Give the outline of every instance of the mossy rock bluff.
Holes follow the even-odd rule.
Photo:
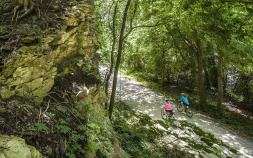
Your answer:
[[[96,51],[95,47],[96,35],[96,31],[93,14],[95,8],[90,2],[84,1],[79,1],[77,6],[69,6],[73,8],[62,16],[60,28],[56,29],[47,29],[44,34],[33,36],[28,36],[21,38],[19,46],[11,53],[17,55],[14,57],[5,59],[6,63],[2,67],[2,71],[0,74],[0,92],[2,100],[10,100],[16,97],[21,97],[25,99],[28,99],[38,105],[42,102],[44,98],[53,88],[56,80],[74,73],[77,69],[81,70],[83,66],[89,64],[98,69],[98,59],[96,59]],[[3,35],[7,33],[7,27],[1,26],[0,29],[0,34]],[[38,36],[42,37],[39,44],[31,45]],[[73,64],[77,59],[82,62],[78,64]]]
[[[42,158],[42,156],[38,150],[36,150],[36,148],[25,144],[25,140],[18,137],[7,136],[5,135],[0,135],[0,158]]]
[[[42,15],[40,20],[36,20],[36,15],[27,15],[22,22],[12,25],[6,24],[6,27],[1,28],[0,38],[7,35],[6,40],[0,40],[0,45],[1,49],[0,56],[2,63],[0,63],[0,103],[1,101],[0,110],[1,115],[0,119],[1,133],[8,135],[11,134],[26,139],[27,144],[35,146],[39,150],[42,155],[50,157],[66,157],[66,150],[73,151],[67,147],[72,147],[72,142],[68,142],[69,138],[74,132],[66,133],[55,126],[62,119],[70,120],[68,127],[82,134],[86,137],[82,130],[78,131],[78,123],[83,125],[88,121],[97,122],[103,119],[101,114],[103,111],[102,104],[108,100],[101,87],[101,83],[98,69],[98,65],[100,58],[96,51],[95,43],[96,41],[96,22],[94,14],[95,8],[92,0],[84,1],[65,0],[63,1],[53,1],[49,4],[42,4],[38,5]],[[25,151],[22,155],[11,157],[42,157],[29,147],[20,150]],[[74,151],[80,157],[95,156],[96,149],[91,154]],[[86,140],[81,143],[83,147],[92,148],[92,144],[86,142]],[[38,128],[38,122],[48,127],[48,130],[40,130],[40,125]],[[24,140],[16,138],[21,145],[25,147]],[[77,109],[78,118],[71,112]],[[91,143],[93,140],[90,134],[87,137]],[[68,111],[66,113],[62,112],[59,106]],[[52,21],[51,25],[42,20]],[[8,137],[8,140],[13,137],[4,136],[3,141]],[[4,4],[11,4],[11,0]],[[11,150],[16,153],[18,150]],[[59,6],[52,6],[55,4]]]

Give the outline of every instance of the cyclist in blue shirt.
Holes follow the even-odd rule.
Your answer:
[[[188,105],[189,107],[189,102],[187,98],[184,94],[185,93],[181,93],[182,96],[179,101],[179,103],[180,101],[182,108],[184,104],[186,107],[186,109]]]

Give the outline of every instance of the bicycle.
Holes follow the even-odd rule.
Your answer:
[[[175,118],[175,114],[173,112],[172,114],[169,112],[165,112],[168,114],[166,115],[164,111],[165,110],[161,110],[161,116],[163,120],[164,118],[164,120],[172,117]]]
[[[178,103],[177,108],[179,112],[182,112],[184,110],[187,116],[191,118],[193,115],[193,113],[189,106],[185,106],[183,103],[183,108],[181,104],[182,103]]]

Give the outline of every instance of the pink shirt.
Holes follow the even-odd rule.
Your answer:
[[[172,110],[170,103],[167,103],[166,101],[166,110]]]

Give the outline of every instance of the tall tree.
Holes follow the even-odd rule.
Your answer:
[[[197,59],[198,69],[198,83],[199,91],[200,103],[203,111],[206,111],[206,94],[204,86],[203,69],[202,49],[202,47],[200,39],[198,36],[198,34],[197,30],[194,29],[193,32],[193,36],[195,41],[190,41],[190,40],[185,37],[181,32],[178,26],[178,31],[181,37],[181,38],[184,42],[189,48],[189,49],[194,51],[196,55]],[[194,42],[197,44],[195,46],[193,43]]]
[[[116,29],[115,27],[116,17],[118,5],[118,1],[117,1],[115,6],[114,9],[113,18],[113,22],[111,30],[113,35],[113,38],[111,50],[111,56],[110,65],[110,69],[105,79],[105,93],[108,98],[108,93],[109,81],[113,70],[114,62],[114,53],[116,41]],[[107,103],[108,105],[107,101],[105,104],[105,108],[107,109]]]
[[[224,2],[223,2],[220,7],[219,7],[215,13],[214,18],[214,23],[216,35],[216,44],[218,56],[218,74],[217,78],[218,82],[218,91],[217,106],[217,110],[218,114],[222,114],[222,104],[223,96],[222,79],[222,57],[220,47],[220,45],[218,41],[219,41],[219,38],[217,30],[216,21],[216,16],[220,8],[223,6]]]
[[[198,70],[198,85],[199,89],[200,103],[203,111],[206,111],[206,94],[204,86],[203,68],[202,51],[202,47],[200,39],[198,37],[196,29],[194,32],[195,32],[195,37],[197,48],[196,54],[197,54]]]
[[[109,117],[111,120],[112,114],[114,103],[116,91],[117,79],[119,67],[121,59],[121,55],[123,46],[123,39],[124,35],[125,27],[127,16],[128,10],[131,3],[131,0],[128,0],[124,10],[124,14],[123,17],[121,30],[120,34],[118,50],[118,54],[116,63],[115,68],[113,81],[112,90],[111,98],[110,102],[109,111]]]

